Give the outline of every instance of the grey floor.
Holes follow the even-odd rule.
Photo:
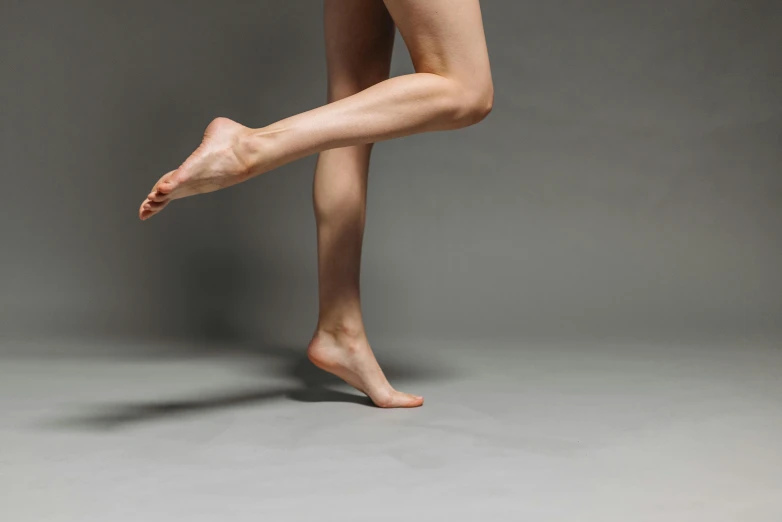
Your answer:
[[[176,347],[93,342],[87,351],[32,342],[7,344],[0,366],[0,521],[279,521],[296,520],[385,521],[398,520],[780,522],[782,514],[782,342],[756,339],[657,343],[576,341],[375,342],[377,352],[397,388],[426,396],[423,409],[382,411],[309,367],[301,347],[181,351]]]

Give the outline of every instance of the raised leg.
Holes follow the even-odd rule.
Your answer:
[[[421,405],[424,398],[398,392],[392,388],[375,359],[367,338],[362,319],[359,286],[362,242],[365,220],[367,180],[372,144],[362,144],[326,150],[319,154],[313,184],[313,197],[318,233],[319,312],[317,328],[308,348],[309,359],[320,368],[335,374],[370,397],[376,405],[383,407],[412,407]],[[328,101],[333,102],[348,97],[388,78],[395,30],[393,22],[381,0],[326,0],[324,16],[328,72]]]
[[[140,207],[140,218],[145,219],[157,213],[172,200],[233,185],[299,158],[328,149],[371,143],[421,132],[454,129],[477,123],[489,113],[493,100],[493,87],[478,0],[385,0],[385,4],[407,45],[416,69],[416,73],[387,79],[349,96],[259,129],[251,129],[224,118],[218,118],[208,126],[202,144],[179,168],[166,174],[159,180]]]

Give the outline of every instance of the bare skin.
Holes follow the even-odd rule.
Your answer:
[[[456,129],[481,121],[492,108],[493,88],[478,0],[324,0],[324,12],[330,103],[255,130],[225,118],[217,118],[207,127],[202,143],[180,167],[162,176],[138,210],[141,220],[154,216],[174,200],[231,186],[313,153],[319,153],[313,187],[313,199],[318,228],[319,320],[308,350],[310,361],[368,395],[378,407],[415,407],[423,404],[422,397],[396,391],[387,381],[369,346],[361,316],[359,275],[366,206],[366,187],[372,143],[423,132]],[[395,23],[411,54],[416,73],[392,78],[388,78]]]

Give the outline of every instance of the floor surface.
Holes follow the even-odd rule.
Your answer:
[[[767,340],[658,343],[519,341],[375,342],[375,349],[397,388],[426,396],[424,407],[412,410],[381,410],[308,364],[301,348],[288,347],[170,354],[131,344],[102,353],[97,342],[90,354],[74,355],[65,347],[57,357],[17,344],[0,361],[0,520],[11,522],[42,521],[333,521],[608,521],[779,522],[782,518],[782,342]]]

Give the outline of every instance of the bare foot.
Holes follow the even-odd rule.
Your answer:
[[[139,218],[145,220],[159,212],[171,201],[193,195],[215,191],[238,183],[247,179],[248,166],[243,163],[237,152],[239,141],[250,129],[228,118],[216,118],[207,127],[201,144],[185,161],[179,168],[164,175],[155,185],[139,209]]]
[[[417,407],[423,405],[423,397],[400,392],[391,387],[375,358],[366,338],[363,334],[355,335],[333,334],[319,329],[308,346],[308,357],[318,367],[339,377],[369,397],[380,408],[404,408]]]

